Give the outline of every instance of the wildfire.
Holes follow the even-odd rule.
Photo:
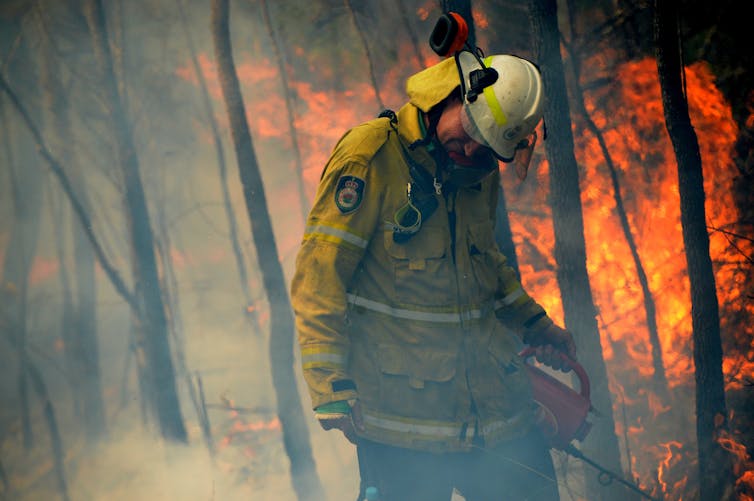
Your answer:
[[[223,426],[223,435],[218,445],[218,451],[227,450],[232,444],[247,459],[256,458],[259,444],[282,430],[282,425],[277,417],[249,420],[244,416],[252,410],[237,408],[233,401],[225,396],[221,396],[221,400],[228,413],[228,420]],[[273,435],[267,432],[275,432]]]
[[[737,441],[726,432],[722,432],[718,440],[721,446],[730,453],[733,460],[733,470],[734,474],[738,479],[735,486],[737,497],[742,501],[750,501],[754,500],[754,462],[751,457],[745,446]]]
[[[694,375],[689,283],[680,220],[680,204],[675,157],[666,131],[655,60],[645,59],[613,67],[611,83],[585,95],[587,111],[604,136],[617,171],[623,205],[657,311],[657,326],[670,400],[659,396],[648,384],[655,373],[643,297],[632,255],[616,212],[616,201],[607,165],[597,140],[574,114],[574,139],[579,168],[589,271],[611,390],[617,396],[615,416],[627,416],[616,423],[620,437],[626,431],[632,455],[629,460],[641,483],[674,499],[681,499],[692,486],[696,467],[693,416]],[[752,256],[754,244],[729,233],[740,217],[732,195],[736,171],[731,154],[738,132],[730,107],[714,84],[714,76],[703,62],[686,68],[686,86],[691,118],[698,137],[704,171],[707,218],[720,307],[727,391],[740,390],[747,381],[754,381],[754,326],[730,321],[740,315],[754,316],[754,304],[744,294],[748,271],[741,256]],[[563,316],[552,253],[554,239],[548,203],[549,185],[548,167],[542,142],[538,144],[528,179],[522,183],[511,169],[503,169],[503,179],[524,286],[560,324]],[[366,83],[350,86],[348,91],[334,92],[332,82],[291,78],[288,84],[297,104],[295,123],[304,162],[304,181],[312,194],[332,147],[346,129],[376,115],[375,91]],[[248,91],[247,110],[254,135],[263,144],[290,145],[289,131],[282,111],[285,105],[275,67],[267,60],[253,61],[241,54],[238,74]],[[401,105],[403,78],[417,69],[417,58],[404,58],[387,75],[379,91],[386,104]],[[752,465],[747,455],[736,471],[742,499],[751,499]],[[220,97],[215,68],[207,57],[200,60],[214,98]],[[604,74],[610,58],[603,54],[583,66]],[[725,442],[732,454],[746,449],[731,436]],[[194,80],[186,66],[176,72],[188,81]],[[273,188],[283,194],[296,191],[281,183]]]
[[[664,449],[664,457],[659,463],[657,476],[661,489],[661,493],[667,496],[672,493],[684,492],[688,477],[684,476],[680,478],[676,475],[670,473],[680,465],[682,469],[688,469],[688,462],[694,459],[685,457],[684,446],[681,442],[674,441],[660,444],[661,448]],[[669,480],[675,476],[676,480]]]

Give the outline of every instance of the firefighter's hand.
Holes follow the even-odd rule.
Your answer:
[[[350,412],[336,412],[332,413],[326,412],[317,412],[316,416],[320,424],[324,430],[339,429],[351,443],[356,444],[357,439],[356,430],[362,431],[364,429],[363,420],[360,403],[356,399],[353,403],[349,402]]]
[[[576,348],[572,334],[568,331],[554,324],[553,324],[534,335],[529,336],[528,344],[535,347],[535,354],[537,361],[555,369],[567,372],[571,370],[571,366],[567,359],[576,360]]]

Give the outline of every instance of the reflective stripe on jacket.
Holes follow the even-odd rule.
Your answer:
[[[494,242],[493,230],[499,177],[496,171],[475,188],[461,189],[447,196],[436,195],[439,206],[409,241],[400,244],[393,240],[392,224],[397,210],[407,202],[406,188],[410,178],[401,148],[420,138],[419,109],[408,103],[398,113],[397,132],[386,118],[376,119],[349,131],[337,145],[325,169],[307,224],[291,288],[305,377],[314,408],[329,402],[358,398],[364,411],[365,437],[379,442],[425,450],[468,450],[475,435],[490,444],[525,433],[533,421],[529,383],[517,352],[520,342],[510,331],[538,330],[552,323],[541,307],[526,294]],[[363,192],[357,209],[344,211],[336,202],[342,176],[363,181]],[[432,174],[436,166],[425,147],[406,151]],[[451,232],[451,211],[455,219],[455,231]]]

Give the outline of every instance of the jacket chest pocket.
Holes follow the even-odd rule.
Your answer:
[[[398,302],[424,306],[435,306],[446,305],[454,300],[453,275],[448,260],[447,251],[447,237],[442,228],[424,227],[406,243],[394,243],[392,231],[384,232],[384,246],[393,271],[394,297]]]
[[[474,223],[469,225],[467,235],[467,241],[470,263],[480,295],[481,299],[489,298],[496,292],[498,281],[497,265],[499,261],[499,255],[494,239],[492,231],[488,223]]]
[[[458,355],[456,352],[439,350],[421,346],[401,346],[389,344],[378,345],[377,356],[381,374],[380,379],[380,406],[384,411],[399,415],[432,419],[450,419],[454,417],[453,395],[451,389],[457,370]]]

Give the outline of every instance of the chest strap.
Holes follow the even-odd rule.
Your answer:
[[[410,240],[420,229],[423,221],[429,220],[439,206],[436,196],[442,194],[442,186],[437,179],[430,174],[424,167],[413,159],[398,135],[398,141],[404,161],[407,164],[411,181],[407,187],[407,203],[399,209],[395,216],[393,228],[393,240],[397,243],[404,243]],[[398,134],[397,127],[398,120],[394,111],[387,109],[379,114],[378,118],[389,118],[392,129]]]

